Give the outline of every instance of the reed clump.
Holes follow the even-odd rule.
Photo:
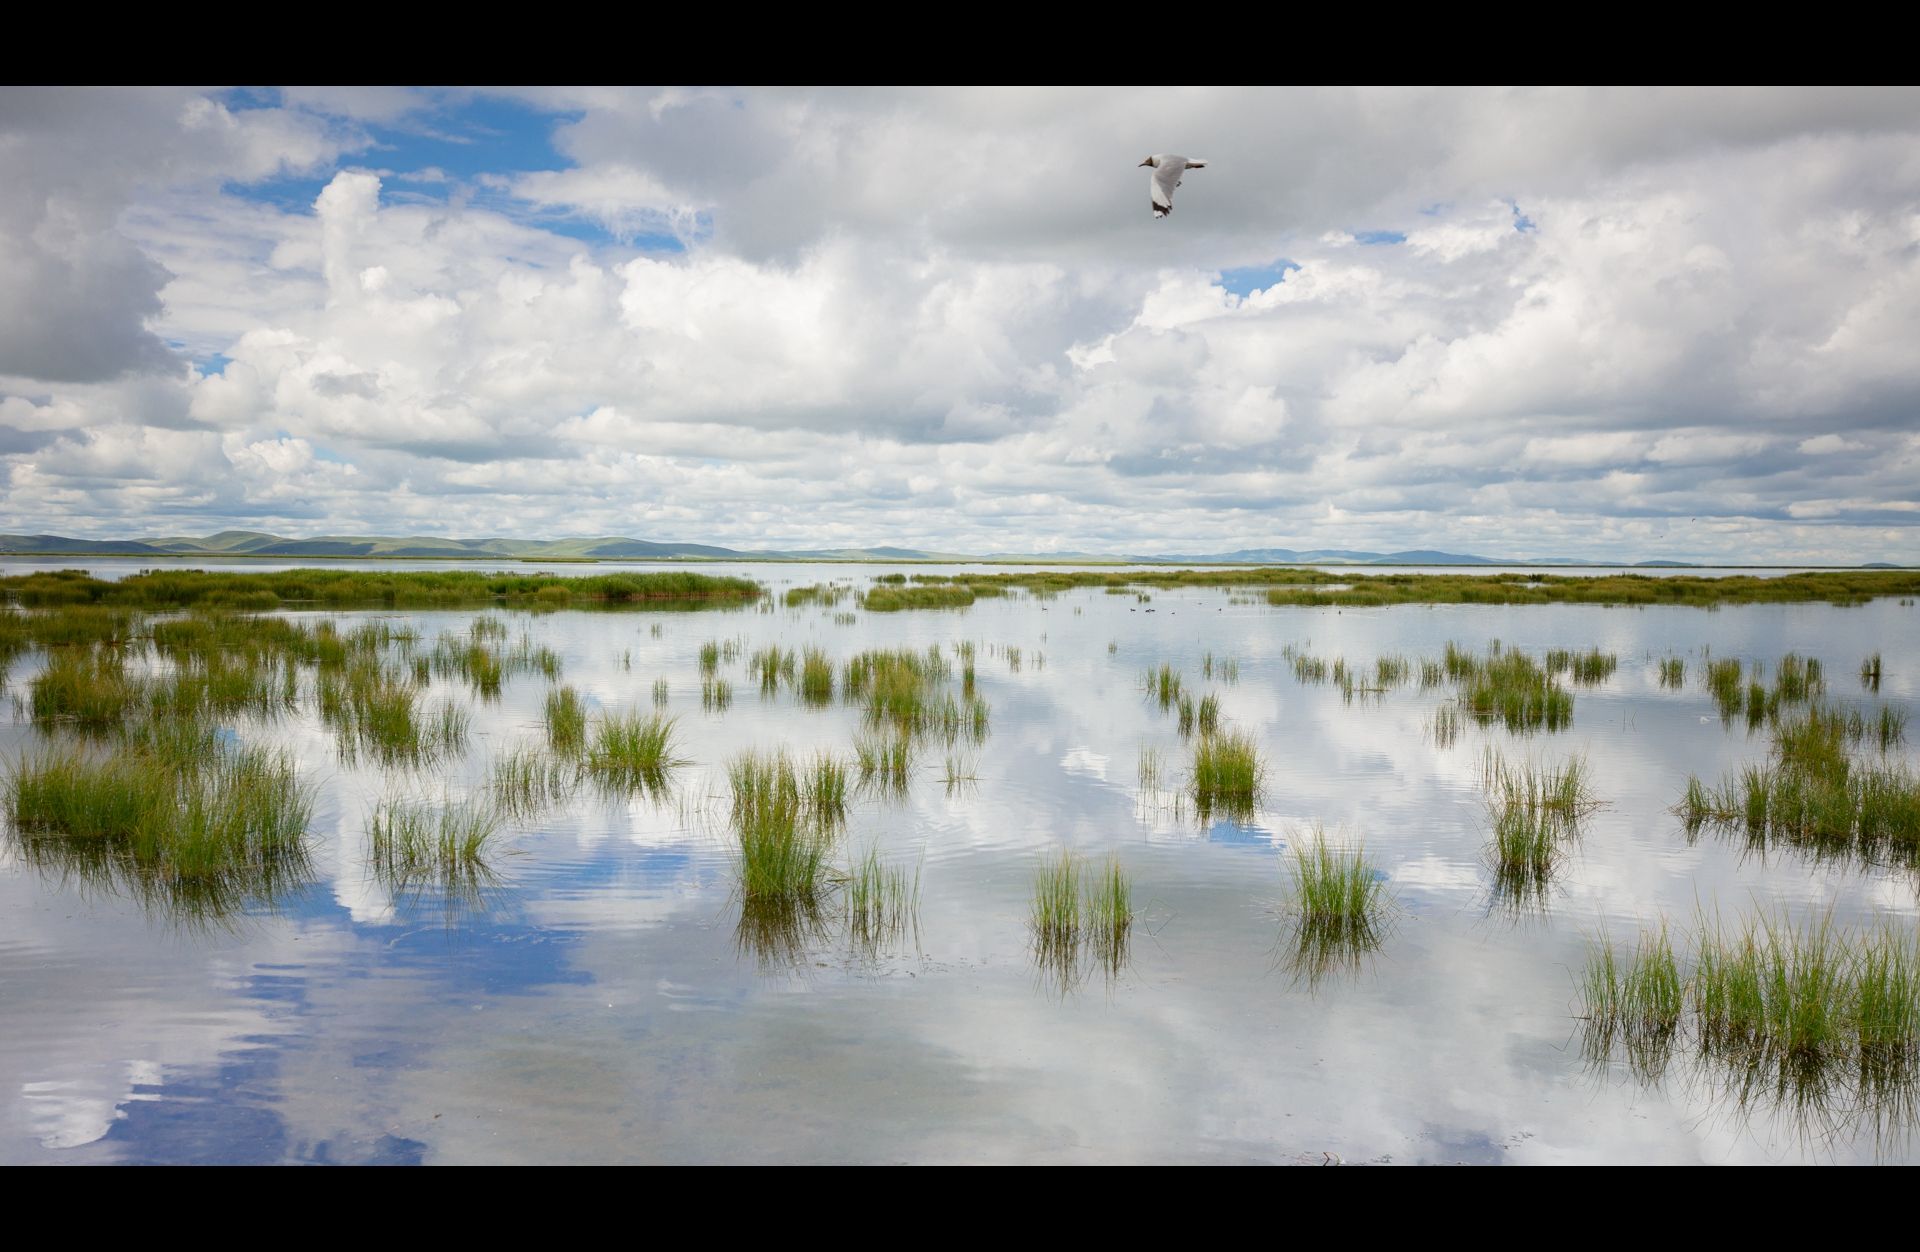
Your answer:
[[[834,695],[834,664],[824,651],[816,648],[807,648],[804,654],[800,672],[800,690],[803,698],[807,703],[818,706],[830,703]]]
[[[874,785],[897,794],[904,794],[910,783],[912,769],[916,754],[911,735],[889,730],[864,730],[856,734],[853,745],[859,775],[864,784]]]
[[[1866,753],[1870,740],[1889,747],[1900,727],[1868,722],[1860,712],[1815,702],[1799,712],[1777,716],[1770,725],[1770,757],[1712,786],[1692,777],[1675,809],[1691,835],[1705,829],[1743,837],[1749,845],[1761,848],[1780,843],[1818,856],[1847,855],[1910,866],[1920,864],[1920,780],[1904,761]]]
[[[1082,977],[1089,963],[1114,978],[1123,971],[1130,959],[1130,942],[1137,917],[1131,876],[1117,858],[1109,857],[1093,867],[1069,848],[1042,859],[1034,874],[1029,911],[1029,925],[1037,966],[1063,991],[1071,989]]]
[[[1483,761],[1482,777],[1492,828],[1489,856],[1494,872],[1496,895],[1515,902],[1537,900],[1558,869],[1562,853],[1578,831],[1580,820],[1596,806],[1584,757],[1572,757],[1555,766],[1533,761],[1511,761],[1490,748]]]
[[[850,938],[856,949],[871,955],[917,929],[921,873],[918,865],[910,869],[884,860],[876,842],[852,861],[844,877],[844,904]]]
[[[1558,731],[1572,725],[1573,694],[1558,684],[1548,670],[1522,652],[1507,650],[1476,659],[1470,670],[1457,680],[1460,684],[1460,704],[1469,714],[1482,723],[1497,721],[1510,731],[1519,732],[1540,729]]]
[[[549,747],[554,753],[568,757],[576,757],[583,751],[586,741],[586,710],[578,691],[569,686],[552,689],[546,694],[543,706],[544,723]]]
[[[737,825],[756,821],[762,809],[775,813],[791,812],[800,820],[821,831],[832,832],[844,822],[848,798],[848,771],[845,762],[829,754],[819,753],[797,765],[785,751],[739,753],[727,765],[733,817]]]
[[[615,791],[656,793],[665,789],[671,771],[683,762],[675,753],[675,718],[658,713],[643,713],[636,711],[604,713],[594,721],[585,759],[586,768],[602,786]]]
[[[1296,837],[1289,865],[1291,884],[1289,910],[1293,917],[1290,947],[1282,949],[1282,959],[1295,975],[1313,986],[1334,973],[1355,973],[1384,938],[1392,905],[1383,874],[1368,862],[1362,845],[1343,846],[1330,840],[1323,829],[1318,826]]]
[[[578,789],[581,777],[580,762],[576,756],[557,754],[533,744],[521,744],[492,761],[488,776],[488,788],[501,812],[514,820],[523,821],[570,800]]]
[[[289,757],[267,749],[203,742],[204,751],[184,755],[156,752],[151,741],[134,740],[107,752],[94,749],[45,749],[18,757],[7,770],[4,801],[7,831],[24,859],[129,894],[182,920],[196,923],[222,920],[250,900],[270,900],[304,881],[308,871],[306,839],[314,798]]]
[[[1839,926],[1827,914],[1796,925],[1780,915],[1749,918],[1730,929],[1704,918],[1691,937],[1691,961],[1684,967],[1663,923],[1642,936],[1631,957],[1623,959],[1604,938],[1591,947],[1581,987],[1589,1029],[1603,1034],[1671,1032],[1689,1025],[1703,1054],[1749,1071],[1761,1065],[1776,1069],[1794,1087],[1802,1076],[1837,1063],[1861,1075],[1897,1069],[1909,1074],[1920,1055],[1920,934],[1909,925]]]
[[[1189,787],[1196,811],[1204,822],[1216,809],[1235,822],[1249,820],[1257,806],[1265,772],[1254,737],[1245,732],[1228,729],[1197,737],[1193,743]]]
[[[390,799],[379,802],[368,816],[366,826],[373,863],[384,881],[411,882],[482,864],[490,845],[502,829],[502,814],[484,797],[470,797],[438,804],[416,800]]]
[[[804,798],[790,767],[779,769],[785,759],[756,758],[750,761],[737,760],[730,772],[735,794],[732,822],[738,843],[739,891],[746,907],[817,907],[828,886],[831,836],[808,818]]]

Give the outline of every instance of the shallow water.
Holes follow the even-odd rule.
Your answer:
[[[368,869],[364,815],[380,796],[455,794],[480,784],[488,758],[541,734],[542,677],[513,678],[496,704],[477,703],[468,758],[422,776],[345,766],[311,711],[235,734],[294,747],[318,791],[312,882],[209,929],[0,856],[0,1161],[1092,1161],[1187,1160],[1467,1162],[1915,1160],[1920,1154],[1904,1120],[1741,1100],[1684,1056],[1654,1080],[1584,1056],[1575,979],[1593,934],[1630,938],[1648,920],[1779,907],[1852,919],[1920,919],[1911,873],[1775,852],[1763,859],[1708,834],[1691,843],[1670,812],[1690,772],[1712,780],[1766,754],[1765,738],[1723,726],[1702,683],[1702,652],[1775,662],[1789,650],[1822,659],[1835,700],[1916,711],[1920,610],[1896,604],[1607,609],[1584,606],[1305,608],[1236,604],[1220,589],[1153,590],[1150,603],[1093,591],[981,601],[968,611],[834,616],[836,610],[495,614],[563,657],[565,676],[596,708],[652,708],[652,683],[666,677],[687,763],[669,797],[608,801],[591,792],[511,831],[485,899],[393,898]],[[858,951],[831,917],[789,950],[741,934],[725,815],[725,760],[745,746],[849,749],[860,710],[760,696],[743,659],[764,642],[855,651],[975,640],[992,733],[967,755],[978,781],[946,786],[941,745],[925,749],[906,797],[862,796],[842,843],[921,866],[918,927],[879,953]],[[1473,727],[1445,748],[1427,730],[1446,689],[1343,701],[1337,687],[1296,683],[1286,645],[1367,665],[1388,652],[1435,657],[1449,639],[1479,651],[1492,640],[1531,651],[1599,646],[1621,660],[1611,680],[1577,691],[1571,730],[1520,737]],[[1602,800],[1542,909],[1517,912],[1492,899],[1479,766],[1487,743],[1550,761],[1584,752]],[[1384,943],[1357,968],[1308,979],[1289,959],[1285,850],[1314,822],[1364,842],[1397,903]],[[1172,718],[1140,692],[1141,671],[1165,661],[1222,699],[1223,720],[1257,735],[1269,772],[1255,820],[1198,822],[1171,794],[1143,794],[1136,768],[1142,746],[1158,747],[1176,775],[1187,758]],[[1036,966],[1026,923],[1032,873],[1043,855],[1067,845],[1130,868],[1142,921],[1118,975],[1082,967],[1068,986]],[[704,639],[742,638],[729,711],[702,710],[697,654]],[[771,587],[873,577],[872,567],[751,567]],[[420,612],[378,616],[463,632],[474,613]],[[1879,650],[1888,664],[1877,696],[1858,689],[1860,658]],[[1655,660],[1685,655],[1687,687],[1661,690]],[[1238,662],[1237,682],[1201,677],[1206,653]],[[15,713],[0,734],[6,755],[34,736]],[[23,693],[35,661],[15,663],[8,693]]]

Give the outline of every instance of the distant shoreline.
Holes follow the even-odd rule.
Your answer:
[[[1606,569],[1636,571],[1721,569],[1734,570],[1920,570],[1920,564],[1835,565],[1801,562],[1749,564],[1737,563],[1545,563],[1520,560],[1446,563],[1310,561],[1162,561],[1126,558],[834,557],[724,556],[520,557],[497,555],[406,556],[400,555],[105,552],[0,552],[0,560],[47,562],[81,560],[147,561],[156,563],[231,562],[271,562],[287,564],[351,562],[434,562],[531,566],[625,564],[682,565],[746,564],[783,565],[915,566],[966,565],[1024,567],[1096,568],[1138,566],[1176,568],[1291,568],[1371,570],[1401,568],[1448,570],[1487,570],[1507,568],[1554,570]]]

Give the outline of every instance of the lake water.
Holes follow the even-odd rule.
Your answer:
[[[1920,610],[1894,602],[1625,610],[1582,606],[1278,608],[1199,588],[982,600],[966,612],[765,611],[493,613],[562,657],[563,677],[599,709],[649,708],[663,678],[685,758],[670,796],[609,800],[590,790],[504,836],[495,885],[480,900],[391,893],[370,870],[364,819],[382,796],[454,797],[481,785],[489,758],[542,736],[543,677],[516,676],[490,704],[436,678],[475,711],[467,757],[421,775],[343,763],[312,708],[233,735],[292,747],[317,791],[311,880],[208,928],[0,852],[0,1162],[1035,1161],[1725,1162],[1920,1159],[1906,1114],[1745,1098],[1688,1054],[1653,1075],[1586,1051],[1576,981],[1593,935],[1629,939],[1651,920],[1772,910],[1851,921],[1920,919],[1911,872],[1688,838],[1671,811],[1692,772],[1712,781],[1766,755],[1766,736],[1723,724],[1702,682],[1703,654],[1776,663],[1789,650],[1824,661],[1833,700],[1916,711]],[[841,843],[920,867],[918,926],[870,951],[831,920],[777,943],[739,925],[724,765],[745,747],[849,750],[861,709],[759,694],[744,657],[767,642],[831,652],[975,642],[991,732],[961,754],[975,780],[948,785],[940,745],[923,751],[906,795],[861,794]],[[1449,691],[1406,686],[1368,700],[1296,681],[1285,648],[1370,666],[1379,655],[1437,656],[1449,640],[1480,651],[1492,642],[1529,651],[1597,646],[1620,659],[1610,680],[1576,690],[1572,728],[1523,736],[1473,726],[1444,748],[1428,726]],[[1486,745],[1548,761],[1584,753],[1601,801],[1541,905],[1517,911],[1493,897],[1480,766]],[[1364,843],[1394,899],[1391,924],[1371,957],[1311,978],[1291,959],[1287,849],[1313,824]],[[1252,821],[1208,820],[1138,780],[1141,749],[1158,748],[1176,776],[1188,758],[1173,718],[1141,692],[1141,672],[1165,662],[1221,701],[1223,720],[1257,736],[1268,772]],[[1125,966],[1061,977],[1037,965],[1026,919],[1036,866],[1062,847],[1117,858],[1131,872],[1140,919]],[[703,709],[697,650],[706,639],[741,640],[730,709]],[[864,585],[878,568],[743,566],[772,589],[836,579]],[[475,613],[403,612],[368,615],[463,634]],[[17,703],[0,720],[0,755],[34,740]],[[1854,674],[1873,651],[1888,658],[1879,693],[1863,693]],[[1662,689],[1655,661],[1685,657],[1685,688]],[[24,694],[38,660],[15,663],[7,692]]]

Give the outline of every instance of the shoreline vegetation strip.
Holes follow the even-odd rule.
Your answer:
[[[965,608],[980,599],[1021,591],[1042,595],[1084,588],[1161,588],[1187,586],[1260,591],[1272,606],[1388,606],[1398,604],[1589,604],[1633,607],[1660,604],[1711,608],[1729,604],[1822,602],[1854,606],[1879,597],[1920,597],[1920,570],[1857,570],[1806,572],[1775,577],[1624,574],[1568,575],[1535,572],[1378,574],[1293,567],[1218,567],[1117,572],[1053,567],[993,573],[887,575],[860,598],[868,611]],[[0,578],[0,601],[31,608],[88,605],[160,609],[200,607],[255,610],[303,606],[444,606],[492,604],[539,607],[750,603],[766,593],[753,579],[676,570],[580,575],[549,573],[319,569],[249,572],[160,569],[107,581],[76,570],[48,570]]]

